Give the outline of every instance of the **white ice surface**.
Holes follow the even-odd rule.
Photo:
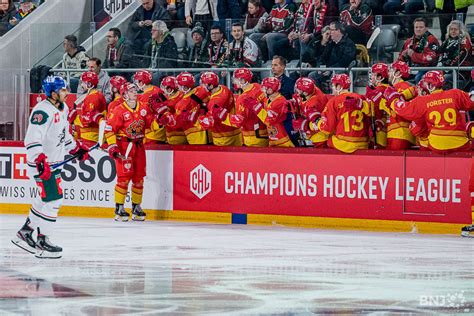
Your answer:
[[[155,221],[119,223],[109,219],[91,219],[60,217],[51,240],[64,248],[63,258],[58,260],[38,259],[13,245],[10,240],[25,221],[23,216],[1,215],[0,220],[0,282],[0,314],[47,315],[149,315],[159,314],[180,315],[251,315],[274,314],[308,315],[334,313],[390,314],[397,313],[459,313],[474,314],[474,239],[449,236],[285,228],[277,226],[269,227],[237,225],[217,225]]]

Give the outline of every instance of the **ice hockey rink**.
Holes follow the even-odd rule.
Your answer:
[[[152,315],[157,314],[180,315],[251,315],[282,314],[289,315],[344,314],[444,313],[449,314],[474,314],[474,239],[451,236],[306,229],[270,226],[221,225],[156,221],[119,223],[111,219],[59,218],[51,240],[64,248],[63,259],[38,259],[13,245],[10,240],[24,221],[24,217],[16,215],[0,215],[0,315]]]

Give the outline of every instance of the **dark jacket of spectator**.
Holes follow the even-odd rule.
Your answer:
[[[3,36],[8,30],[12,28],[12,25],[10,24],[10,20],[16,16],[17,12],[17,11],[12,1],[9,5],[7,11],[0,10],[0,36]]]
[[[106,51],[106,56],[103,64],[103,68],[131,68],[137,65],[133,61],[133,50],[130,43],[122,36],[114,47],[107,46]]]
[[[152,40],[150,44],[146,49],[147,61],[142,67],[159,68],[172,68],[177,67],[177,61],[178,55],[177,46],[173,37],[169,32],[167,32],[162,42],[158,44],[156,41]]]
[[[316,37],[318,38],[315,38],[309,42],[308,47],[304,54],[302,56],[302,62],[307,63],[308,63],[313,67],[317,67],[321,65],[321,58],[329,43],[325,45],[322,44],[321,37]]]
[[[325,65],[328,67],[348,67],[351,62],[356,59],[356,48],[354,43],[346,34],[337,44],[333,41],[329,42],[321,57],[321,65]]]
[[[129,34],[131,40],[134,41],[138,38],[146,38],[151,39],[151,26],[140,26],[138,22],[145,20],[145,11],[142,5],[135,12],[132,17],[130,21],[128,30]],[[151,19],[153,22],[159,20],[166,21],[170,21],[170,16],[166,8],[166,1],[154,1],[153,12],[151,16]]]
[[[191,48],[189,52],[188,61],[188,66],[192,68],[202,68],[209,67],[209,63],[208,44],[209,46],[207,39],[205,39],[198,45],[194,44]]]
[[[438,61],[438,56],[439,42],[437,38],[428,31],[427,31],[419,38],[413,36],[407,39],[404,44],[402,51],[401,51],[398,59],[407,62],[411,67],[422,66],[436,66]],[[411,49],[415,52],[409,57],[406,52]]]

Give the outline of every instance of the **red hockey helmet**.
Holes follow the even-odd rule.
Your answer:
[[[417,84],[418,95],[422,95],[429,94],[429,91],[426,83],[424,79],[422,78]]]
[[[273,92],[274,93],[279,91],[281,87],[281,84],[279,79],[275,77],[268,77],[262,80],[262,86],[265,90],[267,89],[271,89]]]
[[[233,74],[233,77],[236,79],[242,79],[246,82],[251,82],[253,75],[252,71],[250,69],[246,68],[240,68],[236,70],[235,70]]]
[[[182,72],[184,73],[180,73],[176,78],[178,86],[186,87],[189,88],[193,88],[195,84],[195,80],[193,76],[188,72]]]
[[[300,77],[302,78],[297,79],[295,85],[295,92],[301,95],[303,93],[307,96],[311,95],[315,92],[316,88],[316,86],[313,80],[309,78],[304,77]]]
[[[98,76],[95,72],[87,71],[89,72],[84,72],[81,76],[81,78],[80,78],[82,82],[91,83],[89,84],[93,87],[97,87],[99,80]]]
[[[126,82],[128,83],[123,84],[120,89],[120,93],[123,98],[125,96],[123,95],[133,90],[138,90],[138,88],[134,83],[130,83]]]
[[[408,78],[410,74],[410,68],[407,63],[406,63],[402,61],[396,61],[390,65],[390,68],[392,68],[394,72],[397,71],[399,71],[402,78]]]
[[[165,91],[168,90],[175,90],[178,88],[177,85],[176,77],[172,76],[167,76],[163,78],[161,82],[160,88]]]
[[[120,91],[121,86],[128,82],[127,81],[124,77],[120,76],[113,76],[110,80],[110,85],[114,88],[118,90],[116,91]]]
[[[427,87],[429,87],[430,84],[433,88],[438,89],[442,88],[445,82],[445,80],[444,75],[442,71],[429,71],[422,77]]]
[[[351,80],[349,76],[346,74],[334,74],[331,79],[331,84],[333,84],[335,86],[339,85],[343,88],[341,89],[349,89],[351,84]]]
[[[148,71],[144,70],[140,70],[136,72],[133,77],[133,81],[136,83],[140,81],[141,82],[146,85],[150,84],[152,81],[152,74]]]
[[[371,66],[370,72],[373,74],[379,75],[384,79],[388,78],[388,68],[387,64],[381,63],[377,63]]]
[[[216,73],[210,72],[205,72],[201,74],[200,79],[201,84],[208,86],[210,86],[215,87],[219,85],[219,78]]]

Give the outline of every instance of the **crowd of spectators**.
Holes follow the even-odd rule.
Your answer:
[[[36,9],[38,5],[45,1],[33,0],[19,0],[15,1],[11,0],[0,0],[0,37],[7,33],[11,29],[17,25],[28,15]]]
[[[470,0],[457,1],[451,0],[433,2],[412,0],[390,0],[385,2],[365,0],[302,0],[298,4],[290,0],[141,0],[141,5],[133,15],[126,29],[111,28],[106,35],[107,44],[103,68],[156,68],[153,79],[156,84],[165,76],[171,74],[158,69],[182,67],[186,68],[241,67],[269,67],[275,55],[279,55],[288,60],[298,60],[298,66],[305,67],[348,68],[358,55],[358,44],[365,47],[376,26],[375,14],[392,14],[392,16],[382,16],[382,23],[391,22],[409,23],[406,39],[400,38],[400,53],[394,57],[406,62],[412,67],[453,66],[470,66],[474,63],[472,50],[471,35],[455,13],[463,13],[465,18]],[[411,15],[420,11],[438,10],[438,12],[451,14],[446,25],[440,17],[441,41],[430,31],[427,19]],[[67,38],[70,48],[65,51],[62,68],[85,68],[86,64],[77,43]],[[299,72],[292,74],[293,79],[305,74],[313,79],[323,90],[332,73],[328,71]],[[190,36],[192,40],[179,48],[171,30],[178,26],[182,32],[183,26],[189,27]],[[424,73],[420,71],[413,80],[417,82]],[[471,77],[466,75],[464,83],[468,84]],[[129,79],[130,73],[118,73]],[[72,74],[73,81],[77,81],[78,74]],[[224,71],[219,78],[225,79]]]
[[[456,18],[456,13],[463,13],[465,18],[470,0],[458,1],[451,0],[443,1],[391,0],[385,2],[365,0],[302,0],[297,3],[292,0],[185,0],[181,1],[149,0],[140,0],[142,5],[137,9],[125,31],[129,42],[117,43],[130,49],[130,54],[125,54],[126,63],[118,64],[115,68],[139,67],[164,68],[182,67],[201,68],[224,67],[256,67],[269,65],[274,56],[278,54],[289,60],[299,60],[298,65],[304,67],[348,67],[356,57],[358,44],[365,46],[376,27],[375,14],[383,14],[381,23],[400,23],[405,30],[401,32],[407,39],[398,58],[407,62],[412,66],[461,65],[472,65],[471,41],[462,21],[450,22]],[[450,14],[446,24],[441,23],[441,42],[428,29],[429,22],[414,15],[421,12],[433,11]],[[171,28],[188,26],[192,41],[179,51]],[[308,74],[320,85],[330,77],[330,71],[319,71]],[[104,66],[109,67],[107,60],[120,60],[121,53],[114,55],[109,42]],[[153,80],[157,82],[167,73],[156,73]],[[451,28],[459,29],[458,33],[448,31],[448,23]],[[417,82],[423,73],[416,77]]]

